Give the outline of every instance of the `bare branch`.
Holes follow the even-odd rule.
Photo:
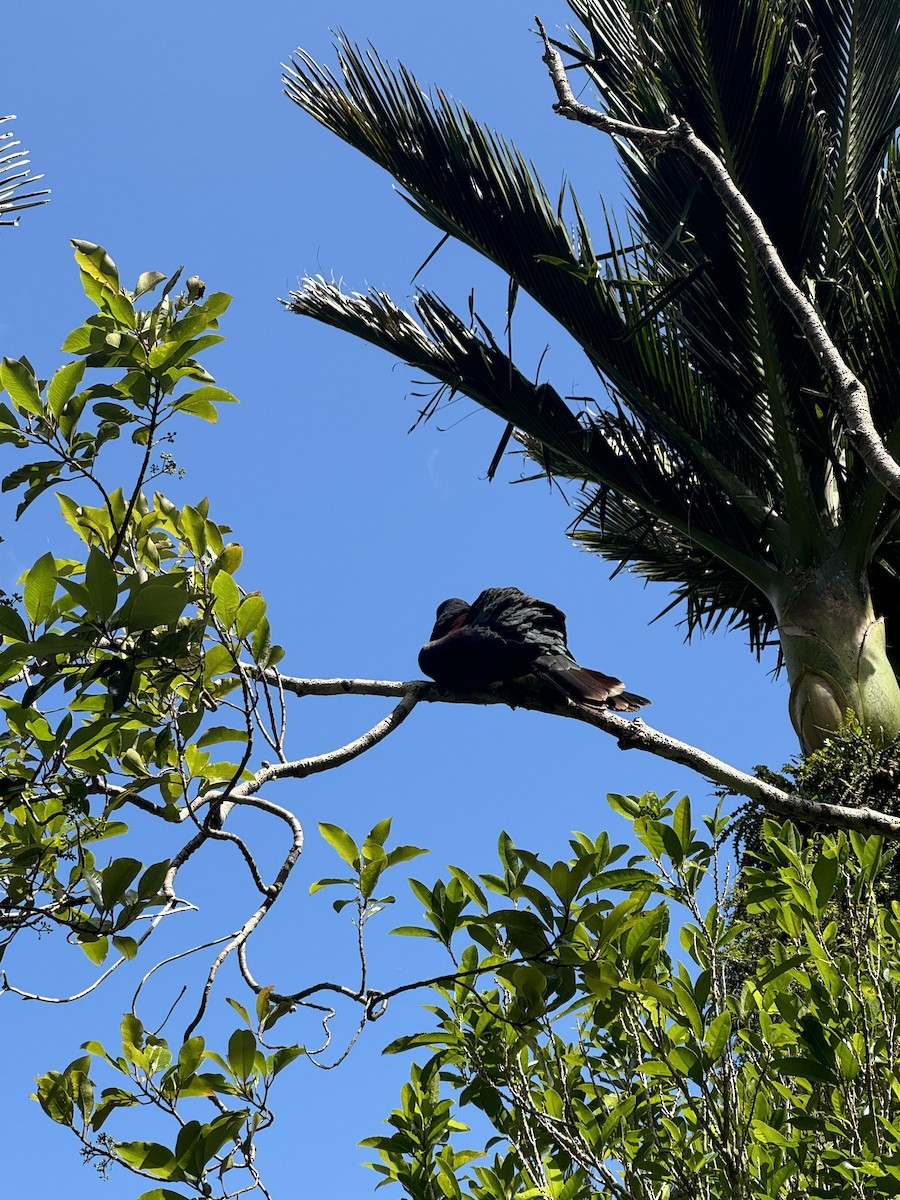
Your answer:
[[[660,150],[677,148],[703,171],[727,210],[737,221],[779,297],[798,325],[821,366],[832,379],[849,434],[874,478],[894,497],[900,499],[900,466],[886,448],[874,424],[866,390],[840,353],[810,300],[790,276],[758,215],[735,184],[722,160],[695,133],[687,121],[675,117],[666,130],[644,127],[613,118],[577,100],[572,90],[561,55],[547,35],[541,22],[536,19],[545,50],[543,56],[557,95],[554,110],[568,119],[594,127],[608,134],[651,145]]]
[[[264,918],[280,894],[303,849],[304,836],[302,826],[296,816],[287,809],[259,797],[245,795],[238,801],[242,804],[257,808],[279,818],[289,826],[292,836],[291,845],[273,882],[266,888],[263,900],[217,955],[209,970],[197,1011],[184,1034],[185,1041],[190,1036],[199,1023],[205,1011],[218,970],[232,952],[242,947]],[[251,787],[249,780],[243,787]]]

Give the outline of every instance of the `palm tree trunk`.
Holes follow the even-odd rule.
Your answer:
[[[791,719],[805,754],[816,749],[852,715],[873,738],[882,743],[900,734],[900,687],[887,655],[884,620],[875,615],[865,579],[853,579],[845,567],[829,574],[821,571],[800,580],[793,578],[781,596],[772,598],[777,616],[781,647],[791,686],[789,707]]]

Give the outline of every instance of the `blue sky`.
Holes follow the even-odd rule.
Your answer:
[[[554,117],[528,1],[457,0],[451,5],[353,0],[133,5],[37,1],[4,14],[4,76],[0,111],[18,113],[15,129],[53,192],[51,205],[25,214],[20,229],[1,231],[0,347],[7,356],[27,354],[43,376],[61,363],[61,339],[88,314],[67,241],[74,236],[105,244],[126,278],[179,265],[236,298],[221,326],[228,342],[206,355],[218,382],[241,398],[214,427],[186,421],[173,452],[186,477],[167,490],[183,504],[209,495],[213,519],[229,524],[246,550],[241,584],[264,593],[289,674],[410,679],[440,599],[513,583],[567,611],[571,646],[583,663],[616,674],[653,701],[647,722],[742,767],[783,762],[796,749],[786,712],[786,687],[753,659],[740,635],[717,634],[686,647],[674,613],[649,626],[668,598],[572,547],[563,534],[572,514],[546,484],[516,484],[519,460],[508,458],[492,485],[484,477],[503,425],[464,400],[409,435],[418,408],[409,371],[378,351],[283,311],[278,303],[305,273],[339,277],[353,290],[378,285],[402,302],[411,294],[410,278],[439,238],[398,196],[389,178],[304,115],[281,95],[279,64],[299,46],[332,63],[330,29],[340,28],[455,96],[532,157],[552,193],[567,172],[588,215],[620,199],[614,161],[604,138]],[[432,848],[413,873],[430,882],[449,861],[474,872],[493,869],[499,830],[529,848],[560,857],[572,829],[627,834],[603,801],[606,791],[690,790],[700,810],[710,789],[686,771],[616,745],[597,731],[532,713],[430,705],[374,751],[339,772],[283,784],[274,795],[304,821],[309,845],[292,886],[256,944],[257,975],[287,992],[323,977],[353,978],[352,928],[307,886],[338,863],[315,834],[317,821],[333,821],[360,835],[391,813],[397,839]],[[359,1138],[377,1133],[404,1076],[403,1061],[379,1057],[380,1046],[416,1021],[422,996],[396,1006],[335,1072],[297,1063],[274,1099],[279,1119],[260,1152],[274,1194],[367,1195],[378,1179],[360,1167]],[[0,1100],[20,1153],[7,1155],[5,1181],[10,1194],[29,1193],[39,1160],[42,1188],[78,1199],[143,1190],[122,1174],[105,1187],[78,1158],[77,1145],[26,1100],[34,1073],[69,1062],[85,1038],[111,1039],[141,969],[82,1003],[50,1007],[3,997],[7,1050]],[[217,847],[184,883],[203,910],[160,938],[161,954],[234,928],[251,902],[237,860]],[[513,325],[518,364],[532,372],[547,344],[544,374],[564,393],[597,393],[593,372],[562,332],[520,300]],[[292,705],[289,745],[297,757],[327,750],[356,736],[387,711],[387,702],[341,698]],[[447,245],[419,279],[463,311],[472,286],[480,314],[499,331],[505,320],[506,281],[464,249]],[[391,986],[443,967],[422,942],[386,937],[386,929],[420,915],[398,878],[398,910],[373,928],[370,968],[375,985]],[[18,986],[64,996],[91,981],[81,952],[44,941],[23,948],[4,965]],[[49,495],[22,527],[12,527],[14,504],[3,497],[2,586],[9,588],[25,567],[64,539]],[[220,987],[206,1032],[211,1039],[234,1026],[223,996],[239,992],[230,975]],[[148,856],[172,853],[169,830],[135,829]],[[161,1019],[185,972],[160,980],[149,1006]],[[548,27],[563,25],[569,10],[556,0],[540,13]],[[267,863],[280,843],[247,825]],[[334,1024],[335,1046],[353,1030],[350,1014]],[[315,1030],[299,1024],[284,1035],[313,1041]]]

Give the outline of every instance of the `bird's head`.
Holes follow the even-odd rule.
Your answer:
[[[450,598],[443,601],[437,608],[435,623],[431,636],[432,641],[443,636],[462,623],[470,610],[470,605],[465,601],[459,598]]]

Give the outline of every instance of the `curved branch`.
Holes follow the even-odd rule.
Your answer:
[[[264,918],[280,894],[303,849],[304,835],[302,825],[296,816],[287,809],[261,798],[247,795],[241,798],[240,803],[257,808],[279,818],[289,826],[292,836],[291,845],[272,883],[266,888],[263,900],[217,955],[210,967],[197,1011],[184,1033],[184,1040],[188,1039],[196,1028],[203,1016],[219,969],[233,951],[242,947]],[[243,787],[250,787],[253,781],[248,781]]]
[[[254,779],[234,788],[229,795],[240,798],[251,795],[265,784],[280,778],[302,778],[341,766],[369,750],[399,727],[423,696],[422,690],[431,687],[422,680],[397,685],[397,690],[389,694],[401,695],[401,700],[387,716],[355,740],[332,751],[300,760],[282,762],[265,766],[255,774]],[[289,677],[279,677],[281,687],[291,691]],[[277,672],[263,672],[265,680],[274,682]],[[374,693],[357,693],[383,695],[389,693],[379,690]],[[379,689],[389,685],[376,684]]]
[[[874,424],[866,389],[838,350],[812,303],[791,277],[758,215],[735,184],[722,160],[695,133],[687,121],[676,117],[665,131],[641,126],[611,117],[577,100],[572,90],[561,55],[551,42],[541,22],[536,19],[545,52],[543,56],[557,95],[554,110],[567,119],[591,126],[611,135],[649,144],[660,150],[676,147],[699,167],[710,182],[726,209],[736,220],[750,243],[758,261],[767,273],[777,294],[794,319],[820,364],[833,380],[836,395],[850,436],[873,477],[894,497],[900,499],[900,466],[887,449]]]

